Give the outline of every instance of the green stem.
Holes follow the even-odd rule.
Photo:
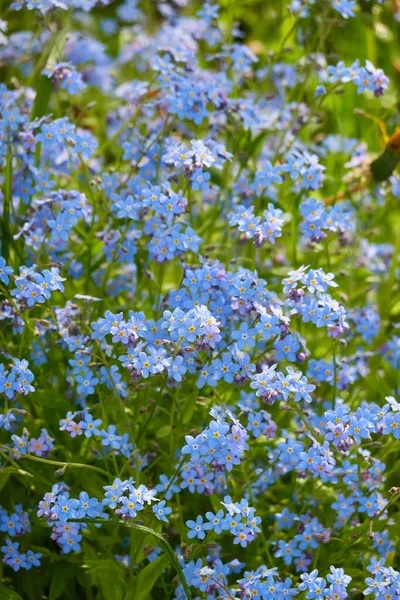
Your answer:
[[[19,452],[18,451],[18,455],[29,460],[46,464],[67,468],[75,468],[86,469],[98,472],[105,476],[109,477],[109,474],[104,470],[94,466],[85,464],[55,461],[46,459]],[[9,451],[7,452],[12,452],[13,450],[7,446],[0,444],[0,448]]]
[[[318,442],[322,443],[323,440],[320,439],[320,436],[315,433],[309,424],[305,416],[294,400],[290,400],[289,405],[293,408],[300,418],[308,431],[312,436],[314,440],[315,438]]]

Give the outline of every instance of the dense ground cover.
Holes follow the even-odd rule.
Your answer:
[[[97,600],[194,599],[388,599],[400,597],[400,559],[395,545],[399,537],[400,459],[400,180],[396,170],[400,155],[400,134],[397,130],[400,59],[397,55],[400,14],[399,2],[363,0],[222,0],[218,2],[109,0],[17,0],[0,3],[0,154],[1,158],[0,357],[0,473],[1,599]]]

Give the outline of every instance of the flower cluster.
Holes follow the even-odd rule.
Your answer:
[[[0,523],[3,570],[1,598],[55,598],[210,600],[347,600],[400,598],[398,471],[400,428],[400,206],[398,96],[393,19],[399,19],[395,3],[378,0],[285,0],[241,2],[166,0],[13,0],[0,21],[0,188],[0,484],[3,494]]]
[[[41,553],[37,553],[30,549],[24,553],[19,550],[19,542],[10,540],[10,538],[20,537],[32,530],[28,513],[23,510],[22,505],[16,504],[14,513],[10,514],[0,506],[0,531],[5,533],[8,537],[6,538],[4,546],[0,547],[4,556],[3,561],[6,565],[10,566],[15,572],[21,569],[29,570],[40,565]]]
[[[109,515],[104,511],[107,507],[113,510],[115,514],[126,520],[135,518],[137,513],[156,500],[155,495],[157,491],[148,489],[142,484],[136,488],[132,478],[123,482],[117,477],[112,485],[104,486],[105,493],[103,499],[99,500],[94,497],[90,498],[86,492],[81,492],[78,498],[70,498],[68,486],[55,484],[51,491],[46,493],[43,499],[39,502],[37,516],[46,518],[52,529],[52,537],[59,545],[63,553],[81,550],[82,531],[86,528],[85,519],[101,518],[106,519]],[[164,502],[153,507],[153,511],[160,520],[169,511]]]
[[[93,438],[100,441],[105,451],[111,451],[117,454],[120,453],[129,458],[132,451],[132,445],[129,439],[129,434],[118,435],[116,431],[116,426],[112,424],[105,429],[99,429],[102,423],[102,419],[94,419],[87,409],[75,412],[69,411],[64,419],[60,419],[60,430],[68,432],[71,438],[83,435],[87,438]],[[93,381],[81,376],[77,376],[82,378],[81,385],[87,389],[93,385]]]
[[[13,363],[9,369],[5,369],[4,365],[0,363],[0,392],[5,394],[5,397],[9,400],[16,400],[17,395],[21,394],[25,395],[36,390],[35,389],[31,382],[34,380],[34,375],[30,369],[28,361],[24,359],[12,358]],[[8,421],[13,418],[8,412]]]
[[[35,265],[31,267],[20,267],[19,275],[15,277],[15,289],[11,290],[11,295],[29,308],[33,307],[36,303],[43,303],[50,298],[52,292],[57,290],[64,291],[62,283],[65,279],[59,276],[59,268],[53,267],[50,270],[46,269],[41,273],[36,272]]]
[[[301,203],[300,208],[300,212],[303,218],[301,229],[305,237],[310,241],[317,242],[327,238],[327,232],[338,232],[339,238],[343,239],[343,234],[354,232],[354,227],[353,212],[352,207],[344,202],[327,208],[323,202],[312,198]]]
[[[261,518],[256,516],[254,507],[249,507],[246,498],[239,502],[234,503],[230,497],[226,496],[221,504],[226,508],[227,512],[222,509],[215,513],[209,512],[206,513],[206,522],[201,515],[197,517],[196,521],[190,520],[185,523],[189,529],[188,538],[197,538],[201,540],[205,538],[206,532],[213,531],[217,534],[221,534],[222,531],[229,531],[234,537],[233,543],[245,547],[255,538],[257,533],[261,532],[259,525],[261,522]]]
[[[389,80],[382,70],[377,68],[367,59],[365,67],[360,67],[360,62],[357,60],[347,68],[342,60],[335,66],[327,66],[327,73],[329,77],[329,81],[335,83],[339,82],[342,83],[352,82],[357,88],[357,92],[360,94],[367,90],[373,92],[375,96],[381,96],[387,88]]]

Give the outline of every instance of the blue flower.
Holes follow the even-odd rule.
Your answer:
[[[196,519],[196,521],[190,520],[186,521],[186,525],[189,529],[187,535],[189,539],[196,537],[199,539],[204,539],[206,534],[205,533],[205,525],[203,522],[203,518],[200,514]]]
[[[167,515],[168,515],[172,512],[172,508],[167,506],[165,506],[165,500],[161,500],[158,504],[153,505],[152,508],[153,512],[157,518],[158,519],[165,522],[168,522]]]
[[[5,264],[7,263],[6,262],[4,258],[0,256],[0,281],[4,283],[6,285],[8,285],[9,281],[9,276],[13,273],[13,269]]]

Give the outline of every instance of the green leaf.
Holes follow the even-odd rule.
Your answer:
[[[112,558],[107,559],[89,559],[85,560],[83,567],[88,569],[94,573],[103,572],[112,572],[116,575],[118,574],[117,571],[126,572],[123,566]]]
[[[31,115],[31,120],[37,117],[44,116],[47,112],[50,99],[54,89],[54,85],[50,78],[40,73],[46,65],[51,65],[57,62],[60,62],[63,56],[65,44],[67,40],[70,27],[71,12],[65,21],[63,28],[59,31],[57,35],[53,36],[45,54],[45,60],[44,64],[39,62],[33,75],[34,80],[39,75],[39,82],[36,86],[36,96],[32,108]]]
[[[113,559],[92,559],[86,560],[83,567],[90,571],[97,581],[98,584],[101,589],[104,600],[122,600],[124,593],[126,590],[126,584],[124,580],[125,574],[125,568],[119,563]]]
[[[190,590],[183,572],[176,555],[174,551],[163,535],[145,526],[127,522],[122,524],[151,534],[156,537],[159,541],[164,551],[168,556],[171,563],[174,567],[178,575],[178,577],[186,595],[187,600],[192,600],[192,596]]]
[[[157,438],[161,438],[170,435],[171,431],[171,426],[169,425],[165,425],[159,429],[156,435]]]
[[[0,490],[2,489],[7,482],[10,475],[10,472],[7,472],[7,469],[2,469],[0,472]]]
[[[266,137],[267,133],[263,130],[262,132],[255,136],[254,138],[247,147],[248,154],[251,156],[259,153],[259,151]]]
[[[400,301],[399,301],[394,304],[394,305],[390,310],[390,315],[394,316],[398,316],[400,313]]]
[[[63,562],[56,565],[53,569],[53,574],[50,587],[49,596],[49,600],[55,600],[61,596],[68,585],[68,584],[75,574],[76,569],[74,565],[67,562]]]
[[[381,155],[371,163],[371,171],[374,178],[377,182],[385,181],[390,177],[398,164],[400,160],[400,155],[393,148],[387,147]]]
[[[137,530],[151,535],[157,538],[163,550],[168,557],[171,564],[176,571],[180,582],[186,595],[187,600],[192,600],[192,596],[182,569],[179,563],[176,555],[173,549],[163,535],[146,526],[131,522],[126,522],[111,518],[106,520],[98,518],[94,519],[71,520],[73,521],[70,521],[101,524],[104,526],[111,526],[120,527],[122,526]],[[89,563],[94,561],[86,561]]]
[[[106,573],[98,576],[104,600],[122,600],[125,594],[125,590],[123,586],[121,581],[115,581],[115,578],[112,573]]]
[[[33,105],[31,113],[31,121],[35,118],[44,116],[47,112],[49,103],[54,87],[52,82],[46,75],[41,75],[40,78],[36,96]]]
[[[169,559],[167,555],[162,555],[142,569],[139,575],[133,580],[134,590],[129,591],[125,600],[128,600],[129,596],[131,595],[132,600],[147,600],[149,595],[157,580],[166,567],[169,563]]]
[[[6,467],[0,470],[0,491],[4,486],[7,482],[9,477],[13,474],[19,476],[25,477],[30,476],[28,477],[33,477],[32,474],[22,469],[19,469],[12,466],[8,467]]]
[[[23,599],[17,592],[12,589],[9,588],[3,584],[0,584],[0,600],[23,600]]]
[[[21,594],[24,600],[36,600],[43,597],[44,592],[45,580],[43,577],[38,577],[35,568],[26,572],[25,572],[18,577],[17,582],[18,580],[19,589],[21,589]]]
[[[212,505],[213,509],[216,513],[221,509],[221,499],[215,494],[211,494],[209,497],[209,499]]]
[[[182,410],[182,424],[186,424],[190,422],[194,413],[196,407],[197,399],[197,393],[196,396],[190,395],[188,399],[186,401]]]

